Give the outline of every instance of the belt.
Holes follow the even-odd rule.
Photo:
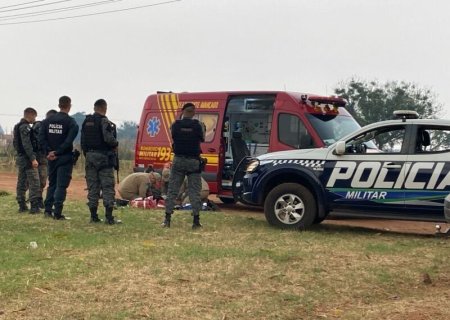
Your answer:
[[[175,155],[175,157],[177,157],[189,159],[194,159],[198,160],[199,158],[199,156],[193,156],[179,155]]]
[[[106,154],[110,151],[106,150],[101,150],[89,149],[85,152],[90,152],[99,153]]]

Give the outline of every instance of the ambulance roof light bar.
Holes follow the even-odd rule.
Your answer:
[[[310,95],[303,94],[302,96],[301,94],[301,100],[305,103],[310,102],[313,106],[317,104],[329,104],[338,107],[344,107],[346,104],[346,100],[343,99],[335,96],[327,97],[322,96]]]
[[[404,121],[405,123],[406,119],[417,119],[419,118],[419,114],[415,111],[411,110],[397,110],[393,113],[396,118],[401,118],[403,123]]]

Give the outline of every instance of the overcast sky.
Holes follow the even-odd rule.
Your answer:
[[[286,90],[330,95],[337,84],[354,76],[367,80],[392,80],[414,82],[435,92],[450,119],[450,30],[449,23],[450,1],[440,0],[182,0],[171,3],[109,14],[72,19],[13,25],[0,25],[0,125],[9,131],[20,118],[24,108],[30,106],[37,108],[40,119],[49,108],[56,108],[60,95],[69,95],[73,101],[72,113],[82,111],[90,113],[95,99],[104,98],[109,103],[108,115],[115,123],[125,120],[138,121],[145,98],[158,90],[175,91]],[[159,3],[165,0],[121,0],[114,3],[90,8],[33,17],[26,20],[47,19],[114,10]],[[6,20],[1,17],[97,2],[78,0],[66,1],[50,6],[35,7],[28,10],[5,11],[22,7],[6,7],[32,0],[0,0],[0,24],[25,20]],[[27,6],[55,2],[56,0],[35,1]]]

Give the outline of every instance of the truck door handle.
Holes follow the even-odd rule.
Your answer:
[[[382,166],[385,168],[392,169],[397,168],[401,168],[401,165],[400,164],[390,163],[386,163]]]
[[[214,153],[216,152],[216,149],[214,148],[208,148],[207,150],[209,151],[207,152]]]

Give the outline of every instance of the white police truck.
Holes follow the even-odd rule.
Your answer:
[[[399,119],[375,123],[360,129],[325,148],[294,150],[270,153],[254,158],[246,158],[240,163],[241,173],[234,182],[237,197],[244,203],[263,206],[267,221],[272,225],[284,228],[306,228],[325,219],[330,212],[338,212],[367,217],[447,222],[450,220],[449,214],[444,215],[444,199],[450,194],[450,120],[420,119],[415,111],[402,110],[394,113]]]

